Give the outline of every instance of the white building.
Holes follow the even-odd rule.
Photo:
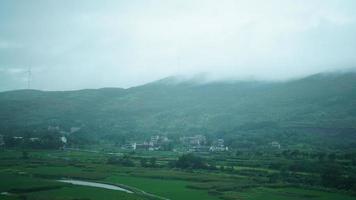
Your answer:
[[[183,144],[191,146],[198,146],[205,145],[206,143],[206,137],[202,135],[194,135],[196,136],[188,137],[181,137],[180,140]]]
[[[274,142],[271,142],[271,145],[272,147],[280,149],[281,147],[280,143],[276,141],[272,141]]]
[[[213,145],[209,148],[209,151],[215,152],[220,151],[228,151],[229,149],[228,147],[224,145],[224,141],[223,139],[219,139],[215,141],[214,141]]]
[[[63,136],[59,139],[63,142],[62,143],[66,144],[67,142],[67,138],[64,136]]]
[[[224,147],[212,146],[209,148],[209,151],[215,152],[222,151],[227,151],[230,149],[226,146]]]
[[[35,142],[40,140],[40,138],[36,137],[33,137],[31,138],[28,139],[32,142]]]

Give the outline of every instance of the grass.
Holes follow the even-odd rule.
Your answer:
[[[174,200],[194,200],[198,199],[211,200],[218,200],[219,198],[208,194],[208,192],[203,190],[196,190],[188,188],[187,186],[189,183],[188,181],[176,180],[164,180],[148,178],[137,177],[121,176],[116,175],[108,178],[107,181],[114,183],[124,184],[130,186],[132,186],[150,193],[164,197]]]
[[[355,200],[356,198],[351,196],[346,195],[339,193],[334,193],[322,191],[297,188],[290,187],[286,188],[270,188],[260,187],[246,190],[242,192],[229,192],[224,195],[222,199],[229,200],[243,200],[241,199],[248,200]]]
[[[58,188],[64,186],[63,184],[55,182],[55,181],[36,178],[28,175],[22,175],[14,174],[7,172],[6,173],[2,172],[1,174],[0,172],[0,192],[22,193],[22,191],[24,192],[33,190],[38,189],[36,190],[41,190],[41,188]]]
[[[125,167],[106,164],[106,160],[109,156],[105,152],[95,153],[80,151],[30,151],[30,159],[21,159],[21,151],[2,151],[0,155],[0,192],[8,192],[15,193],[15,196],[0,195],[0,199],[21,199],[26,198],[31,200],[52,199],[62,199],[66,200],[83,199],[97,200],[105,198],[109,200],[114,199],[139,200],[143,199],[142,194],[128,194],[123,192],[97,188],[61,183],[54,181],[59,178],[66,178],[81,179],[127,185],[152,194],[168,198],[172,200],[194,200],[198,199],[211,200],[308,200],[350,200],[356,198],[342,193],[321,191],[290,187],[278,187],[270,188],[271,185],[262,185],[257,181],[263,181],[265,177],[257,177],[258,174],[267,174],[276,173],[276,171],[265,168],[249,166],[236,166],[234,172],[230,172],[199,170],[180,170],[164,168]],[[158,160],[167,159],[170,155],[163,152],[155,152],[151,155],[146,152],[142,155],[134,154],[138,158],[159,155]]]
[[[28,175],[23,175],[13,174],[8,172],[6,173],[2,172],[0,175],[0,192],[10,192],[13,196],[0,195],[0,199],[22,199],[26,198],[30,200],[53,199],[53,200],[58,199],[64,200],[77,199],[83,199],[100,200],[104,197],[108,200],[115,200],[119,199],[126,200],[140,200],[144,199],[138,196],[139,195],[125,193],[125,192],[90,187],[76,186],[70,184],[55,182],[57,181],[51,180],[38,178]]]
[[[32,193],[27,196],[31,200],[43,200],[47,199],[56,200],[70,200],[74,199],[101,200],[103,199],[108,200],[142,200],[144,199],[134,194],[130,194],[123,192],[116,191],[104,189],[90,187],[78,186],[72,186],[68,187],[64,187],[60,189],[53,191],[45,191],[36,193]]]

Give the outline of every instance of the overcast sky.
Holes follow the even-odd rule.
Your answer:
[[[239,79],[251,78],[258,79],[287,79],[325,71],[349,69],[356,66],[356,1],[352,0],[201,0],[121,0],[93,0],[0,0],[0,90],[22,89],[27,87],[27,72],[30,67],[32,71],[31,88],[46,90],[66,90],[107,87],[131,87],[169,76],[176,75],[191,76],[202,73],[212,79],[234,78]]]

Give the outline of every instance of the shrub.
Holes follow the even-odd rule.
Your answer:
[[[198,156],[196,156],[192,154],[185,154],[181,156],[180,156],[176,162],[175,163],[175,167],[183,169],[206,169],[208,166],[204,159]]]
[[[129,156],[126,155],[122,157],[113,156],[108,158],[107,163],[110,164],[119,165],[124,166],[131,167],[135,166],[134,162],[132,160]]]

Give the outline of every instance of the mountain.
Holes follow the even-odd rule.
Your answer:
[[[340,73],[318,74],[295,80],[281,82],[241,81],[200,83],[196,80],[188,80],[178,81],[174,78],[169,78],[144,85],[127,89],[113,88],[58,92],[49,92],[33,90],[21,90],[4,92],[0,93],[0,134],[9,135],[38,135],[48,131],[48,127],[58,126],[63,132],[69,132],[71,127],[80,127],[79,134],[93,138],[118,138],[122,137],[141,138],[156,134],[165,134],[175,137],[182,135],[205,134],[215,137],[223,137],[229,139],[231,145],[254,145],[268,141],[278,140],[290,145],[308,144],[315,148],[326,144],[334,148],[345,148],[354,145],[356,140],[356,73]]]

